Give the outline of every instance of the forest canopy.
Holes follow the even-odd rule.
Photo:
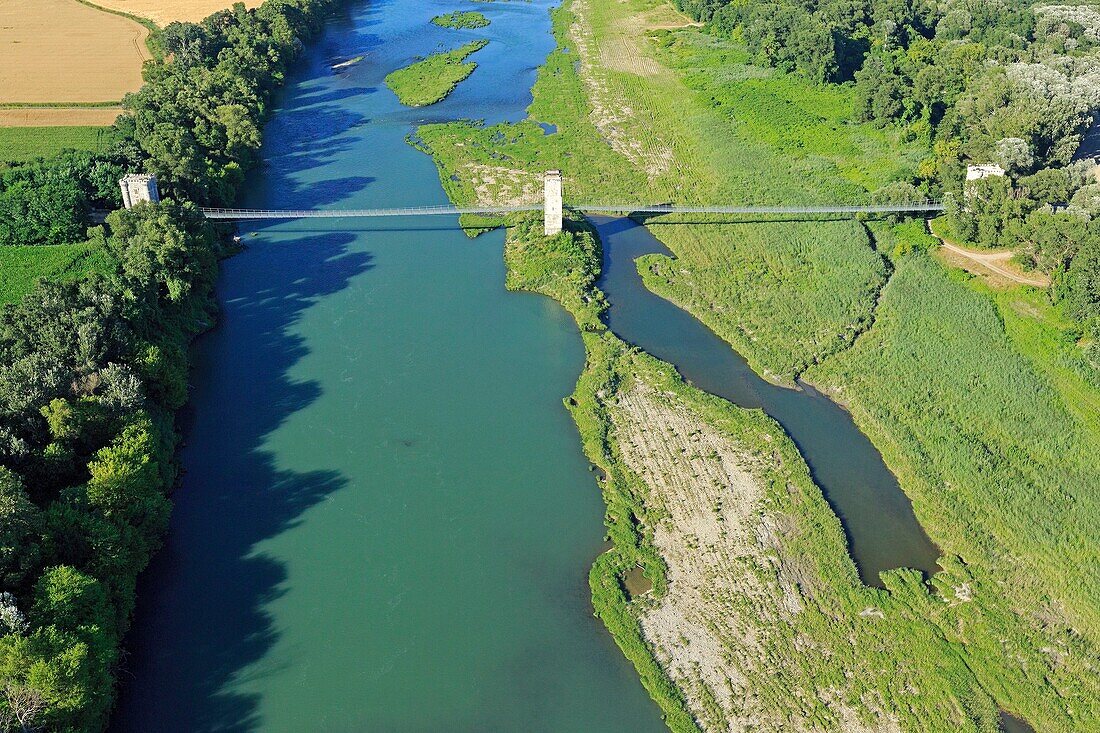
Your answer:
[[[110,261],[105,271],[67,282],[42,281],[25,297],[0,311],[0,730],[102,731],[113,703],[121,641],[131,621],[136,577],[162,542],[171,509],[167,494],[177,478],[173,413],[187,398],[186,344],[213,321],[217,261],[227,250],[225,232],[214,230],[197,206],[233,201],[245,170],[254,163],[270,95],[335,0],[270,0],[254,11],[239,4],[197,23],[172,23],[159,36],[166,57],[145,66],[145,87],[124,99],[125,114],[116,123],[117,141],[104,153],[70,151],[0,171],[0,246],[89,243]],[[134,170],[157,174],[165,200],[120,210],[119,177]],[[96,211],[110,211],[103,225],[90,227]]]

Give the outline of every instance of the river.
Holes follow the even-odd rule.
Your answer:
[[[603,542],[603,502],[562,399],[571,392],[585,355],[571,317],[546,297],[505,292],[501,231],[470,240],[450,221],[355,224],[318,220],[241,229],[249,249],[224,263],[218,292],[223,309],[220,325],[194,346],[192,405],[184,421],[183,477],[166,545],[143,576],[113,731],[211,731],[663,731],[660,713],[592,611],[586,573]],[[547,0],[480,5],[493,25],[470,33],[436,28],[428,19],[455,8],[452,2],[416,0],[353,1],[309,50],[284,92],[266,130],[262,168],[250,178],[247,205],[262,207],[377,207],[448,203],[431,160],[404,142],[417,123],[433,118],[523,119],[537,68],[552,47]],[[444,45],[452,48],[473,37],[490,38],[475,73],[444,102],[420,112],[403,108],[381,82],[386,73]],[[330,65],[361,55],[364,61],[336,74]]]
[[[591,610],[586,573],[603,540],[603,503],[562,400],[571,390],[585,360],[581,340],[569,315],[547,298],[503,290],[502,231],[469,240],[452,220],[427,223],[308,221],[242,228],[247,250],[224,263],[218,293],[224,311],[219,326],[194,346],[192,401],[184,417],[183,476],[166,545],[143,576],[113,731],[134,731],[663,731],[661,715]],[[493,24],[476,32],[438,29],[428,19],[455,7],[441,0],[353,1],[311,48],[289,81],[265,131],[262,167],[250,177],[245,205],[258,208],[387,207],[448,203],[431,160],[405,142],[419,123],[460,118],[523,120],[536,70],[552,47],[547,0],[479,5]],[[903,565],[934,571],[936,553],[882,459],[843,410],[811,389],[787,390],[764,382],[724,343],[689,315],[642,288],[632,260],[661,244],[629,220],[601,220],[612,330],[671,363],[700,388],[773,415],[791,434],[845,525],[862,578],[876,585],[878,571]],[[480,66],[447,100],[424,110],[404,109],[382,83],[383,76],[419,56],[478,37],[492,41],[473,58]],[[363,61],[333,72],[332,65],[360,56]]]

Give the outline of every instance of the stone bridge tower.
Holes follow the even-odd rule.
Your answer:
[[[556,235],[562,231],[563,225],[563,194],[562,175],[560,170],[550,170],[545,173],[544,180],[544,233],[548,236]]]
[[[132,208],[135,204],[147,201],[155,203],[160,200],[157,182],[155,176],[144,174],[129,173],[119,181],[122,193],[123,203],[127,209]]]

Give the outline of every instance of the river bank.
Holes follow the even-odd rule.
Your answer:
[[[814,613],[801,613],[791,625],[843,664],[776,676],[810,700],[826,681],[860,668],[883,685],[856,696],[862,720],[881,712],[903,729],[923,729],[940,714],[944,729],[993,730],[999,705],[1049,730],[1088,729],[1096,719],[1095,648],[1079,635],[1091,623],[1088,585],[1070,588],[1056,578],[1080,577],[1050,545],[1050,531],[1076,547],[1094,546],[1070,519],[1092,470],[1066,451],[1057,415],[1068,420],[1070,440],[1093,456],[1090,422],[1067,416],[1066,397],[1084,386],[1044,364],[1024,326],[1007,333],[992,319],[998,309],[979,288],[937,266],[906,227],[847,223],[671,224],[649,223],[676,258],[646,256],[639,265],[654,290],[684,307],[736,348],[758,373],[783,382],[800,375],[844,401],[906,490],[924,527],[948,557],[927,586],[911,573],[886,574],[887,592],[869,599],[864,588],[848,586],[843,572],[818,574],[817,585],[854,603],[847,611],[860,627],[848,637],[831,633],[853,621],[813,623]],[[540,73],[528,122],[504,126],[457,124],[420,128],[420,143],[435,154],[444,185],[455,202],[479,201],[477,169],[491,150],[495,166],[512,171],[516,179],[561,166],[571,199],[703,202],[702,196],[735,195],[737,200],[801,200],[862,195],[904,170],[874,163],[890,134],[845,122],[843,90],[813,88],[796,79],[752,68],[742,49],[693,29],[667,31],[675,19],[662,4],[572,2],[554,17],[559,46]],[[608,599],[603,616],[654,695],[673,716],[683,689],[665,687],[652,664],[654,649],[639,641],[638,613],[622,593],[618,574],[640,562],[649,569],[662,564],[652,546],[628,550],[650,531],[642,500],[617,504],[628,491],[612,480],[604,484],[611,533],[622,556],[603,557],[593,570],[594,597]],[[574,410],[590,457],[610,474],[616,442],[604,400],[586,395],[588,376],[582,378]],[[616,349],[587,334],[590,370],[609,379],[590,393],[614,393]],[[1037,515],[1061,475],[1072,481],[1060,516]],[[996,447],[997,473],[978,475],[983,441]],[[817,502],[805,528],[836,520],[826,504]],[[818,697],[803,720],[839,720]],[[963,396],[964,381],[993,387],[978,400]],[[813,555],[848,555],[822,538]],[[1055,610],[1035,600],[1052,591],[1066,602]],[[604,303],[598,292],[579,292],[569,302]],[[531,288],[559,296],[544,274]],[[1021,455],[1061,457],[1029,467]],[[961,658],[967,667],[947,672],[936,665]],[[765,125],[779,102],[787,121]],[[694,699],[693,718],[706,725],[701,699]],[[804,698],[785,689],[776,706]],[[668,582],[657,576],[652,597],[659,598]],[[554,125],[555,135],[544,135],[535,121]],[[1015,427],[1008,434],[996,425],[1007,416]],[[830,146],[846,153],[831,160],[822,152]],[[591,307],[577,319],[590,330]],[[1006,530],[1027,517],[1033,528]],[[1027,570],[1045,564],[1043,581]],[[636,476],[623,481],[642,493]],[[1009,547],[1022,553],[1006,564]],[[851,638],[867,642],[853,652]]]

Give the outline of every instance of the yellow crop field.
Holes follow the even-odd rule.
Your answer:
[[[173,21],[185,21],[196,22],[215,12],[230,7],[234,0],[94,0],[96,4],[109,9],[147,18],[162,27]],[[250,8],[258,7],[263,0],[246,0],[245,5]]]
[[[52,127],[65,126],[101,127],[111,125],[122,112],[122,107],[22,107],[10,109],[0,109],[0,127]]]
[[[118,109],[64,108],[65,103],[99,103],[116,101],[142,85],[141,71],[143,63],[151,57],[145,43],[149,30],[135,21],[82,4],[76,0],[3,0],[0,4],[0,105],[31,104],[36,107],[3,110],[0,119],[3,125],[110,124]]]

